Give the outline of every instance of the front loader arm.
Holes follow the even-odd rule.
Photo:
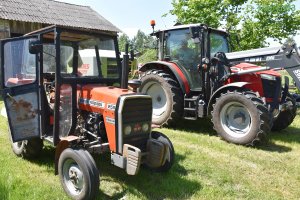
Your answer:
[[[236,52],[230,53],[226,53],[226,56],[231,63],[236,64],[243,62],[251,63],[259,65],[263,65],[275,70],[286,70],[295,82],[298,89],[300,90],[300,55],[296,44],[293,40],[293,42],[287,43],[280,47],[275,47],[263,48],[251,50]]]

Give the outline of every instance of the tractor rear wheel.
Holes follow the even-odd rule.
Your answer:
[[[140,92],[150,95],[152,98],[153,109],[152,120],[153,123],[159,125],[166,125],[173,126],[177,120],[182,117],[183,109],[183,95],[181,90],[177,82],[168,74],[161,70],[149,70],[142,75],[140,79],[142,83],[139,89]]]
[[[17,156],[30,159],[37,157],[38,157],[41,152],[43,148],[43,140],[39,138],[34,138],[17,142],[13,142],[11,136],[10,129],[8,128],[11,145],[13,151]]]
[[[226,93],[222,93],[220,97],[216,99],[214,106],[213,104],[212,121],[215,129],[220,137],[225,140],[232,143],[244,145],[248,145],[253,146],[256,142],[260,141],[265,138],[267,134],[270,130],[270,126],[271,122],[270,117],[268,110],[261,99],[251,92],[241,92],[233,91],[235,92],[227,91]]]
[[[94,199],[99,189],[99,174],[94,163],[84,151],[80,150],[75,150],[70,148],[66,148],[61,154],[59,160],[58,166],[58,170],[60,178],[61,183],[66,193],[73,199],[79,200],[88,199]]]
[[[286,98],[286,102],[287,106],[285,110],[281,111],[275,119],[271,130],[274,131],[279,131],[284,129],[288,127],[293,121],[296,116],[297,107],[295,99],[289,94],[288,94]]]

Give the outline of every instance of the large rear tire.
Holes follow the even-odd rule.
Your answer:
[[[226,93],[222,93],[220,97],[216,99],[214,106],[213,104],[212,121],[215,129],[220,137],[225,140],[232,143],[244,145],[248,145],[252,146],[263,139],[265,139],[267,134],[270,130],[270,126],[271,122],[270,117],[268,110],[261,99],[251,92],[241,92],[233,91],[235,92],[227,91]]]
[[[175,124],[176,121],[182,117],[183,109],[183,95],[181,90],[177,82],[172,77],[161,70],[149,70],[142,75],[140,79],[142,83],[139,89],[140,92],[150,95],[152,97],[153,111],[152,119],[152,123],[159,125],[167,125],[171,126]]]
[[[271,130],[274,131],[279,131],[284,129],[288,127],[293,121],[296,116],[297,107],[295,99],[294,99],[289,93],[286,98],[286,102],[287,106],[285,110],[281,111],[278,115],[274,120],[273,126]]]
[[[24,140],[19,142],[13,142],[11,136],[10,130],[8,127],[9,137],[9,138],[11,142],[11,146],[14,153],[17,156],[29,159],[35,158],[39,156],[43,148],[43,140],[39,138],[32,138],[28,140]]]

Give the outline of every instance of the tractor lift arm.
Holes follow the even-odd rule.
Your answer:
[[[258,71],[262,71],[270,69],[277,70],[286,70],[295,82],[298,89],[300,90],[300,55],[297,47],[295,42],[287,43],[280,47],[273,47],[256,49],[244,51],[237,52],[227,53],[226,54],[227,59],[233,64],[237,64],[243,62],[251,63],[261,65],[266,65],[265,69],[260,70]],[[251,73],[247,70],[245,71],[239,73],[249,73]]]

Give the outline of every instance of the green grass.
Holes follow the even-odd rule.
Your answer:
[[[300,113],[289,128],[279,133],[272,133],[269,143],[252,148],[230,144],[215,136],[209,120],[189,121],[184,121],[178,125],[176,130],[164,129],[159,130],[168,135],[173,142],[176,153],[175,164],[169,172],[164,174],[156,173],[142,168],[137,176],[128,176],[123,170],[109,164],[109,155],[98,155],[94,156],[100,171],[100,191],[98,199],[224,199],[300,199]],[[48,146],[43,150],[41,159],[31,161],[16,157],[11,150],[8,138],[6,120],[1,117],[0,122],[0,199],[14,199],[18,200],[27,199],[68,199],[60,184],[59,177],[54,175],[54,148]]]

